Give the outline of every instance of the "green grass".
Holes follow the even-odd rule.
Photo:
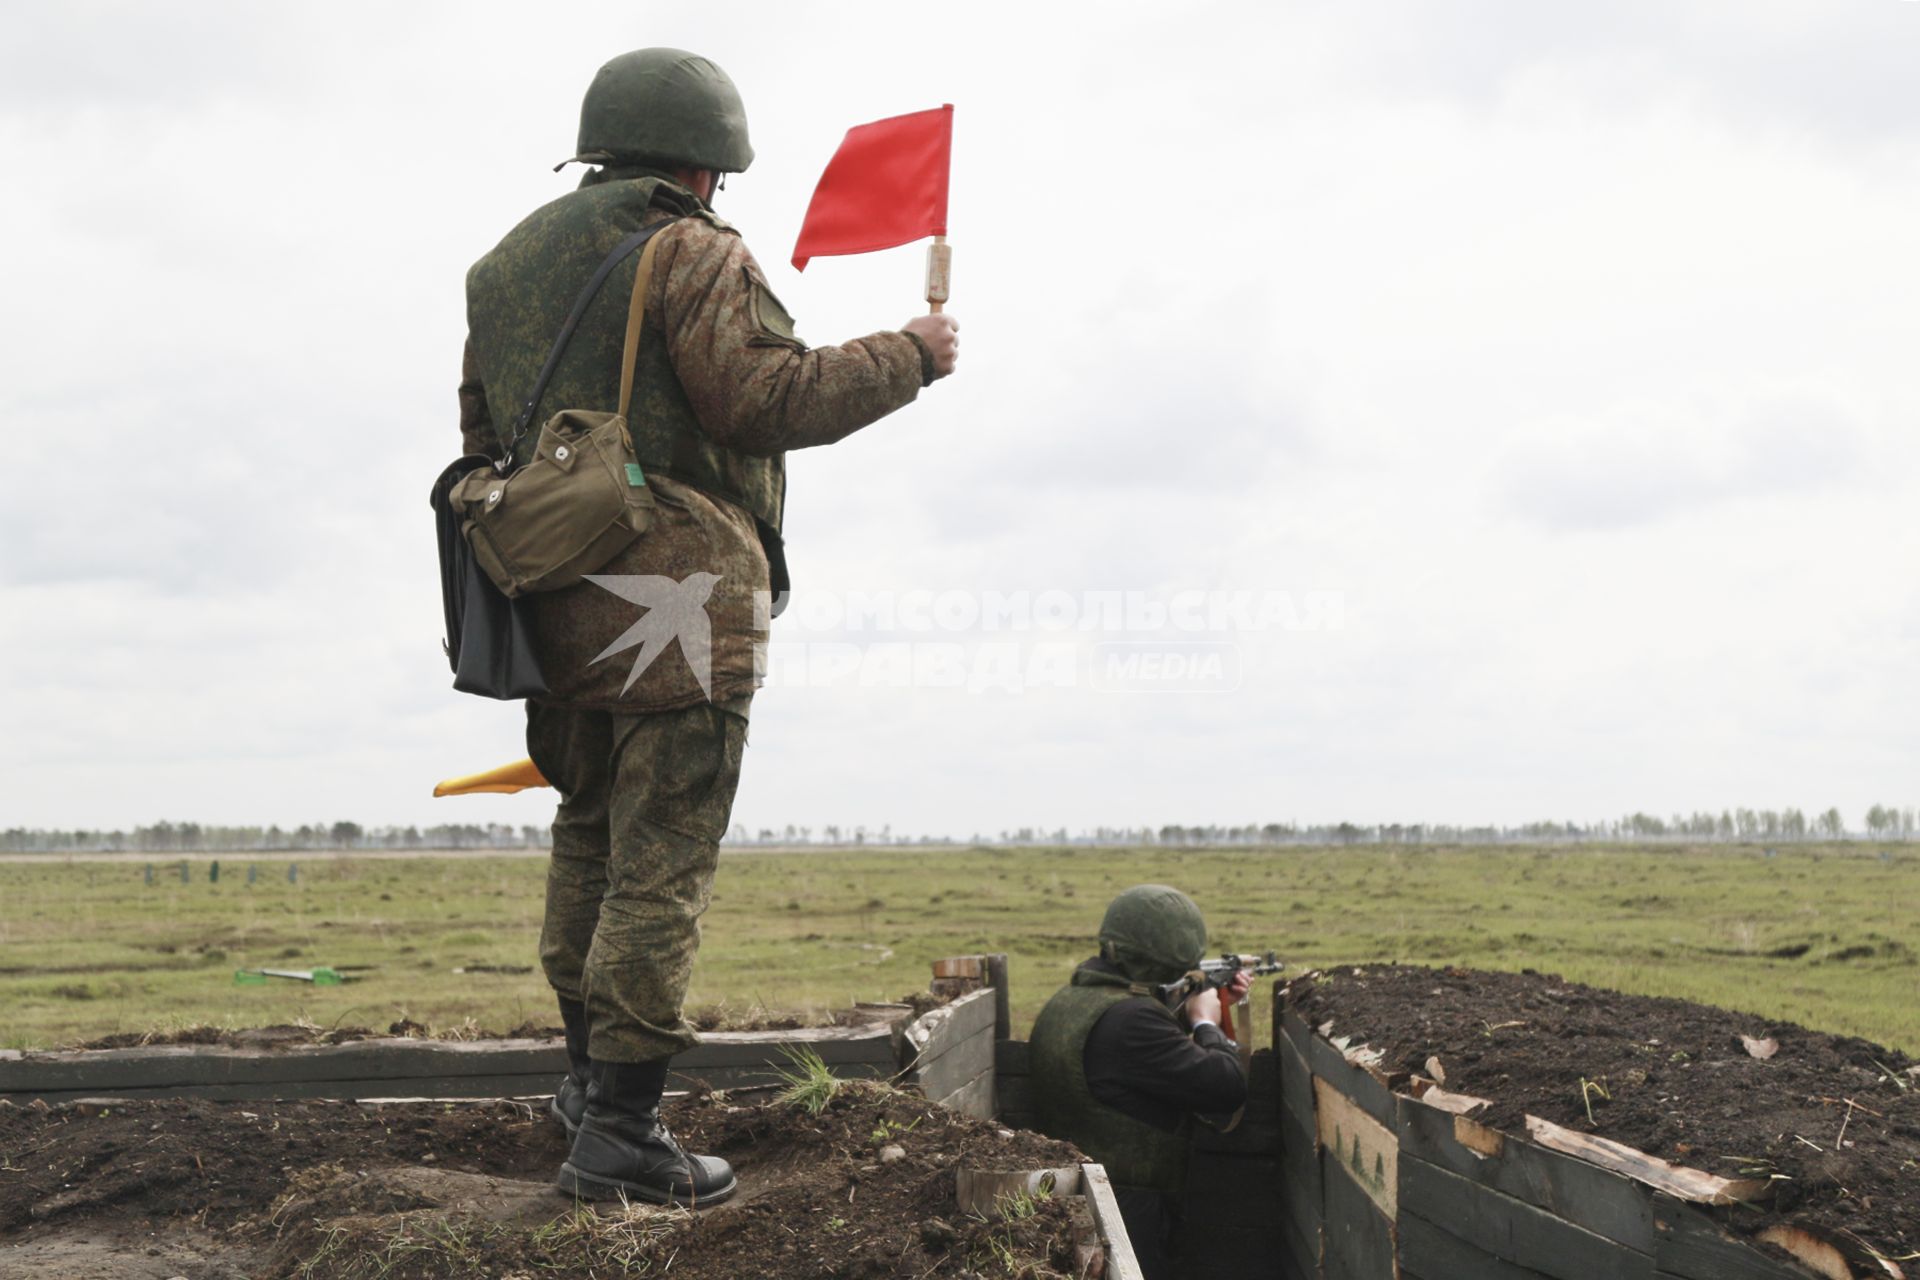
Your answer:
[[[817,1115],[825,1109],[837,1094],[842,1083],[814,1049],[803,1045],[782,1049],[792,1065],[776,1073],[786,1086],[776,1095],[777,1102]]]
[[[1152,879],[1185,887],[1207,911],[1216,949],[1276,950],[1297,966],[1392,960],[1559,972],[1569,978],[1644,993],[1676,995],[1920,1050],[1920,849],[1849,846],[1788,847],[1768,859],[1754,846],[1684,848],[1478,848],[1187,850],[996,849],[729,854],[724,857],[689,1004],[816,1011],[925,989],[930,959],[981,951],[1009,952],[1017,1035],[1091,944],[1104,903],[1123,886]],[[536,961],[545,860],[537,857],[306,860],[290,886],[282,863],[261,862],[258,883],[245,885],[245,858],[226,857],[218,886],[198,861],[188,886],[166,865],[146,887],[141,863],[0,863],[0,1048],[21,1048],[202,1023],[243,1026],[292,1021],[382,1027],[401,1016],[444,1029],[471,1020],[492,1030],[556,1018]],[[373,966],[344,987],[234,986],[234,967]],[[537,966],[528,975],[452,974],[471,964]]]

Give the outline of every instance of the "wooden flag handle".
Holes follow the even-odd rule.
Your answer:
[[[930,306],[930,314],[940,314],[949,297],[951,269],[951,247],[947,244],[945,235],[936,235],[928,249],[926,272],[926,287],[925,298]]]

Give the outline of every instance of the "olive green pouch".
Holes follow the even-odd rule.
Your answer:
[[[565,588],[602,568],[652,525],[655,500],[637,461],[627,423],[638,347],[645,317],[645,299],[657,242],[649,235],[640,256],[630,299],[617,411],[558,410],[541,426],[531,459],[504,475],[498,467],[485,467],[465,475],[452,487],[450,498],[478,564],[507,597]],[[510,467],[535,404],[530,402],[506,456]],[[552,366],[571,331],[571,321],[548,364]]]
[[[624,415],[563,409],[542,425],[533,458],[505,479],[489,468],[469,474],[455,488],[451,497],[466,518],[465,531],[479,566],[507,596],[563,588],[600,569],[651,526],[655,500],[638,469]]]

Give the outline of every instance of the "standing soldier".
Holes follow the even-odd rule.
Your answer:
[[[1236,1046],[1219,1027],[1223,993],[1205,988],[1186,1000],[1177,1014],[1160,1001],[1157,988],[1177,981],[1200,964],[1207,942],[1206,926],[1197,905],[1181,891],[1164,885],[1140,885],[1119,894],[1108,907],[1099,932],[1100,955],[1083,963],[1043,1008],[1031,1033],[1030,1056],[1037,1117],[1044,1132],[1073,1143],[1107,1168],[1138,1261],[1147,1280],[1167,1280],[1178,1275],[1179,1213],[1193,1120],[1225,1119],[1246,1103],[1247,1085]],[[1242,970],[1224,993],[1226,1004],[1242,999],[1252,979]]]
[[[753,160],[741,96],[715,63],[681,50],[653,47],[622,55],[603,66],[584,95],[576,161],[592,167],[577,189],[533,212],[471,269],[467,281],[469,335],[459,400],[466,451],[500,457],[547,353],[581,287],[616,243],[647,224],[673,222],[655,235],[629,424],[638,460],[657,503],[653,526],[595,576],[667,578],[703,601],[712,646],[645,646],[638,661],[602,661],[642,616],[630,599],[593,581],[534,596],[533,638],[551,692],[528,704],[528,754],[559,792],[541,943],[543,968],[559,999],[571,1066],[552,1107],[574,1138],[557,1185],[578,1197],[712,1203],[732,1193],[737,1181],[724,1159],[684,1153],[658,1118],[670,1057],[698,1042],[682,1007],[740,770],[769,593],[777,601],[787,586],[781,538],[787,450],[835,442],[903,406],[956,365],[957,325],[938,314],[835,347],[808,348],[737,232],[711,208],[716,186]],[[617,399],[635,254],[610,277],[576,330],[542,400],[549,407],[612,408]]]

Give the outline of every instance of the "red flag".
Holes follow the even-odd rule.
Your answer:
[[[850,128],[817,185],[791,259],[796,269],[803,271],[811,257],[862,253],[901,245],[925,236],[946,234],[953,107],[949,105]]]

